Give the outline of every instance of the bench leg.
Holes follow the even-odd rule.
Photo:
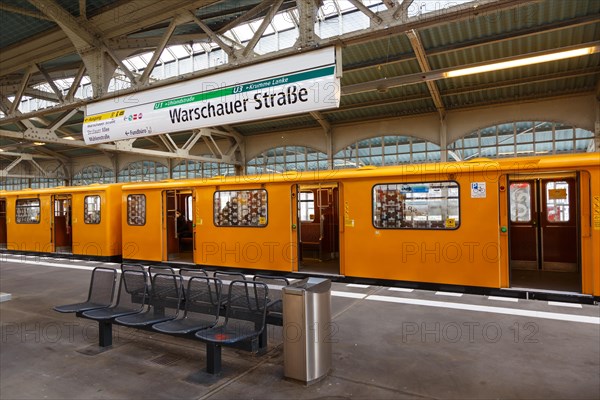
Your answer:
[[[213,343],[206,343],[207,363],[207,372],[211,374],[216,374],[220,373],[221,369],[221,346],[217,344]]]
[[[268,346],[268,334],[267,327],[266,325],[263,329],[262,333],[260,334],[258,338],[258,342],[259,350],[266,350]]]
[[[108,321],[98,321],[99,330],[98,334],[99,342],[99,347],[107,347],[112,345],[112,323]]]

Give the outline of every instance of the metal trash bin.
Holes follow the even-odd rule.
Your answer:
[[[332,351],[331,342],[331,280],[311,277],[282,288],[283,313],[284,376],[310,384],[315,382],[325,376],[331,368]]]

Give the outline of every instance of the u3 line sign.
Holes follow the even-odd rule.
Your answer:
[[[84,140],[88,145],[126,139],[256,120],[339,107],[340,99],[339,71],[336,71],[335,48],[330,47],[303,54],[288,57],[194,79],[140,92],[133,95],[123,96],[91,103],[86,106],[83,131]]]

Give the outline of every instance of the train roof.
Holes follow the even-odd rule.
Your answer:
[[[123,187],[123,191],[146,189],[184,188],[194,186],[237,185],[248,185],[283,182],[305,182],[345,180],[359,179],[369,177],[418,176],[429,176],[465,173],[479,171],[484,171],[488,174],[499,173],[533,171],[555,169],[572,169],[576,166],[600,166],[600,153],[580,153],[567,155],[497,159],[477,158],[468,161],[416,164],[405,164],[397,166],[388,166],[384,167],[368,166],[352,169],[345,169],[310,171],[288,171],[281,173],[271,173],[258,175],[218,176],[210,178],[175,180],[171,179],[154,182],[127,183]]]
[[[60,186],[49,188],[29,189],[31,188],[14,191],[4,191],[0,192],[0,197],[29,195],[34,194],[65,194],[72,193],[93,192],[111,190],[118,187],[122,187],[124,183],[114,183],[110,184],[93,184],[82,186]]]

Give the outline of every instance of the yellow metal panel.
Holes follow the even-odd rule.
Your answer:
[[[214,187],[196,189],[196,201],[198,213],[196,223],[196,240],[195,263],[217,266],[286,271],[292,271],[293,265],[297,257],[297,247],[294,236],[296,230],[292,230],[291,211],[291,183],[275,183],[264,186],[268,193],[268,222],[266,227],[216,227],[213,221],[213,196],[215,191]],[[219,190],[242,190],[261,189],[260,185],[248,184],[241,187],[219,186]]]
[[[162,204],[161,191],[156,189],[141,189],[125,192],[122,195],[122,251],[123,258],[130,259],[157,261],[162,261],[163,238],[162,235]],[[146,223],[142,226],[137,226],[129,225],[127,221],[127,196],[133,194],[142,194],[146,196]]]

